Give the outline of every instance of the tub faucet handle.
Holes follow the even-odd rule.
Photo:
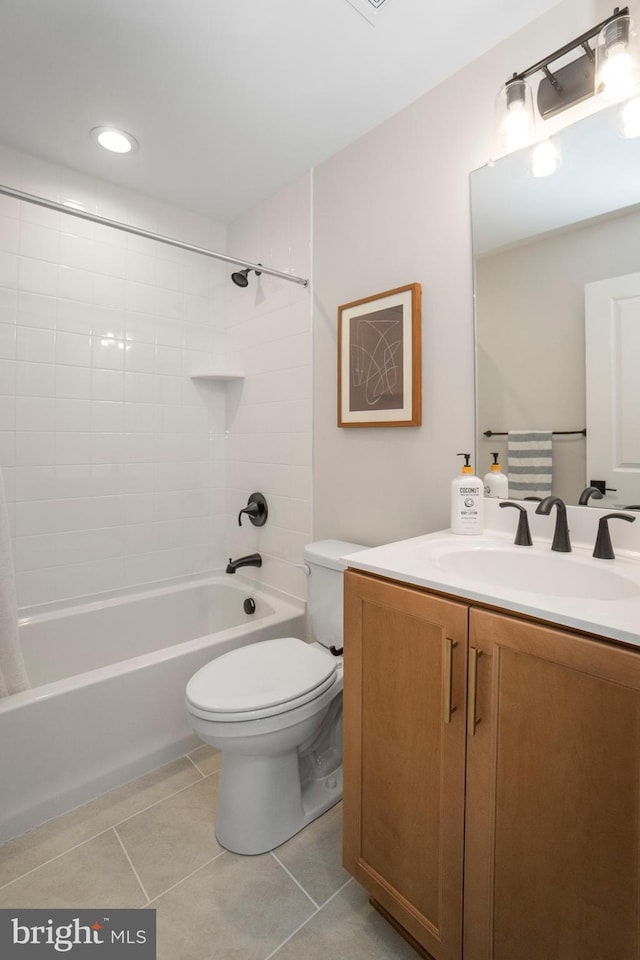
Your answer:
[[[261,526],[265,524],[268,516],[268,509],[265,497],[261,493],[257,492],[250,495],[247,506],[240,510],[238,517],[238,525],[242,526],[242,515],[246,514],[249,518],[254,526]]]

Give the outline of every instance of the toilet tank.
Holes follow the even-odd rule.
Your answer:
[[[362,545],[338,540],[324,540],[309,544],[304,549],[304,559],[309,569],[308,586],[308,603],[312,629],[313,639],[328,647],[332,645],[341,648],[343,644],[343,573],[347,565],[340,560],[341,556],[369,548]]]

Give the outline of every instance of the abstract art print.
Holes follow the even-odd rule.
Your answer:
[[[414,283],[343,305],[338,308],[338,426],[419,426],[421,422],[421,285]]]

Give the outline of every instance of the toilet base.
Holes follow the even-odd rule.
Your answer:
[[[256,855],[268,852],[286,841],[342,799],[343,785],[341,764],[318,779],[309,778],[301,782],[298,751],[294,750],[278,756],[252,757],[229,753],[223,755],[217,806],[215,834],[218,841],[226,850],[243,855]]]

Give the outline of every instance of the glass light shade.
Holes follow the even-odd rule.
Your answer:
[[[531,172],[534,177],[544,177],[552,175],[558,170],[561,162],[561,156],[560,151],[556,143],[550,139],[546,139],[539,142],[532,148],[531,161]]]
[[[499,92],[496,99],[496,124],[497,148],[499,153],[509,153],[531,143],[535,135],[535,125],[533,100],[530,88],[526,80],[511,80]]]
[[[638,39],[631,17],[623,14],[603,27],[596,40],[595,51],[596,66],[594,91],[596,98],[607,103],[615,103],[629,98],[640,89],[640,52],[638,48]]]

